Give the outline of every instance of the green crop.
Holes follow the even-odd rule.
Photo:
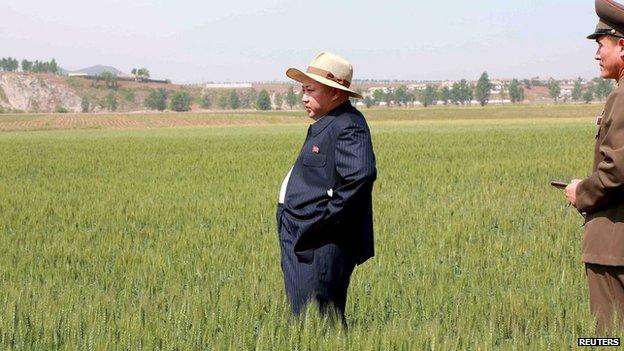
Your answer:
[[[589,311],[584,269],[580,258],[582,218],[548,182],[586,176],[590,170],[594,131],[592,114],[550,106],[554,119],[532,118],[533,108],[433,109],[428,118],[408,118],[404,112],[381,111],[387,115],[370,118],[378,170],[374,191],[376,257],[354,270],[347,307],[348,333],[331,327],[312,308],[303,319],[291,318],[284,294],[275,221],[275,209],[280,183],[296,156],[307,131],[304,123],[164,129],[58,130],[0,133],[0,349],[47,350],[194,350],[411,350],[528,350],[567,349],[575,346],[577,337],[592,336],[594,323]],[[449,116],[435,119],[435,111]]]

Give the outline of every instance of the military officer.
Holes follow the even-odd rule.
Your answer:
[[[586,215],[584,236],[582,248],[582,259],[585,264],[589,293],[591,311],[597,318],[597,329],[600,334],[615,326],[611,324],[616,315],[620,327],[624,326],[622,317],[624,317],[624,84],[620,81],[624,75],[624,6],[612,0],[595,0],[595,6],[599,21],[595,30],[588,38],[596,41],[598,48],[595,55],[595,59],[599,65],[602,78],[615,80],[618,84],[616,88],[608,98],[601,116],[597,118],[597,132],[594,150],[594,160],[591,174],[586,179],[573,179],[565,190],[565,195],[572,205]]]

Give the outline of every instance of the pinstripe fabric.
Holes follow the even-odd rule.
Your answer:
[[[355,265],[362,263],[374,255],[372,211],[372,187],[376,177],[375,159],[368,125],[360,112],[347,101],[310,126],[304,143],[292,169],[287,185],[284,204],[278,206],[277,219],[286,291],[296,315],[310,299],[316,300],[323,311],[326,306],[332,305],[343,315],[350,275]]]
[[[294,252],[294,240],[280,213],[282,212],[282,205],[278,206],[278,216],[280,223],[278,227],[281,255],[281,265],[284,276],[284,286],[293,314],[298,315],[305,310],[307,304],[313,302],[317,304],[322,314],[330,314],[335,312],[345,327],[346,325],[345,311],[348,287],[355,263],[351,255],[345,254],[344,250],[336,244],[328,244],[315,250],[315,254],[312,262],[304,263],[299,261]]]

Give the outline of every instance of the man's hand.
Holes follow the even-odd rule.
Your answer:
[[[577,185],[583,180],[579,179],[572,179],[570,183],[565,189],[565,195],[567,199],[572,205],[576,207],[576,191]]]

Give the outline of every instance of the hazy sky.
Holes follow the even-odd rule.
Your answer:
[[[333,1],[230,0],[224,1],[166,0],[139,0],[131,1],[109,0],[59,0],[55,1],[27,0],[0,0],[0,56],[47,60],[54,57],[63,68],[74,70],[97,64],[111,65],[128,73],[132,67],[147,67],[155,78],[168,78],[177,83],[196,83],[208,81],[250,81],[287,80],[283,71],[292,66],[304,69],[317,52],[325,50],[341,55],[354,63],[354,78],[429,80],[458,79],[477,79],[481,72],[487,71],[491,77],[509,78],[534,76],[564,78],[598,76],[593,57],[595,43],[584,38],[595,28],[597,20],[592,0],[513,0],[381,1],[377,0]]]

